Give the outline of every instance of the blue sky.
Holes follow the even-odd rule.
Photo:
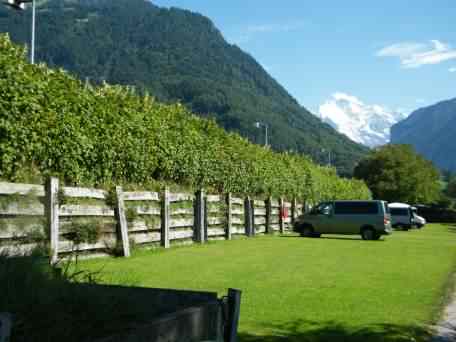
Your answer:
[[[249,53],[304,106],[314,112],[336,92],[350,94],[369,104],[375,104],[406,112],[443,100],[456,97],[456,0],[396,0],[370,1],[350,0],[346,1],[326,0],[313,1],[291,0],[276,1],[264,0],[152,0],[158,6],[185,8],[208,16],[221,31],[228,42],[239,45],[243,50]]]

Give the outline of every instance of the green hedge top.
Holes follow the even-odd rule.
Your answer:
[[[52,70],[41,64],[32,66],[26,61],[24,49],[13,45],[7,35],[0,35],[0,178],[17,181],[34,172],[40,176],[57,175],[68,184],[107,186],[114,184],[135,184],[145,186],[166,182],[180,184],[194,188],[203,187],[223,192],[295,196],[316,201],[320,199],[358,199],[370,197],[370,192],[363,182],[339,178],[333,169],[315,166],[307,157],[291,154],[280,154],[251,143],[238,135],[225,132],[212,121],[196,117],[180,104],[168,105],[159,103],[149,96],[138,96],[131,88],[105,84],[99,87],[92,87],[81,82],[62,70]]]

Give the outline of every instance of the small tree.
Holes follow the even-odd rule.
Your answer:
[[[448,184],[446,190],[446,195],[454,199],[456,199],[456,177],[453,177]]]
[[[440,176],[439,172],[431,162],[418,155],[412,146],[408,145],[394,145],[390,144],[374,150],[363,160],[357,165],[354,171],[354,176],[365,181],[368,186],[371,190],[375,198],[390,201],[399,201],[409,203],[431,203],[437,201],[440,197],[441,193],[439,180]]]

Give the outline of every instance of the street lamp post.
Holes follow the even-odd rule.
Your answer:
[[[267,147],[269,146],[268,139],[268,133],[269,125],[265,123],[260,122],[256,122],[255,125],[255,127],[259,128],[264,127],[265,129],[265,147]]]
[[[8,5],[13,8],[20,11],[25,9],[26,8],[25,4],[31,2],[32,2],[32,22],[31,39],[30,56],[30,60],[31,64],[34,64],[35,60],[35,38],[36,16],[36,0],[6,0],[6,5]]]
[[[331,152],[329,149],[327,152],[328,152],[328,166],[331,167]],[[323,153],[325,153],[326,151],[323,147],[323,149],[320,151]]]

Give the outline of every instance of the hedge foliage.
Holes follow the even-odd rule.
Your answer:
[[[239,135],[226,133],[214,121],[198,118],[179,104],[167,105],[159,103],[151,96],[139,96],[130,88],[105,84],[100,87],[93,87],[78,80],[62,70],[51,70],[45,64],[31,65],[26,61],[25,50],[11,43],[8,35],[0,35],[0,178],[16,181],[35,170],[40,176],[57,175],[68,184],[107,186],[114,184],[136,184],[146,187],[152,184],[175,183],[195,188],[202,187],[222,192],[281,195],[317,200],[324,198],[370,198],[370,192],[363,182],[339,178],[333,169],[315,166],[307,157],[291,154],[280,154],[250,143]]]

